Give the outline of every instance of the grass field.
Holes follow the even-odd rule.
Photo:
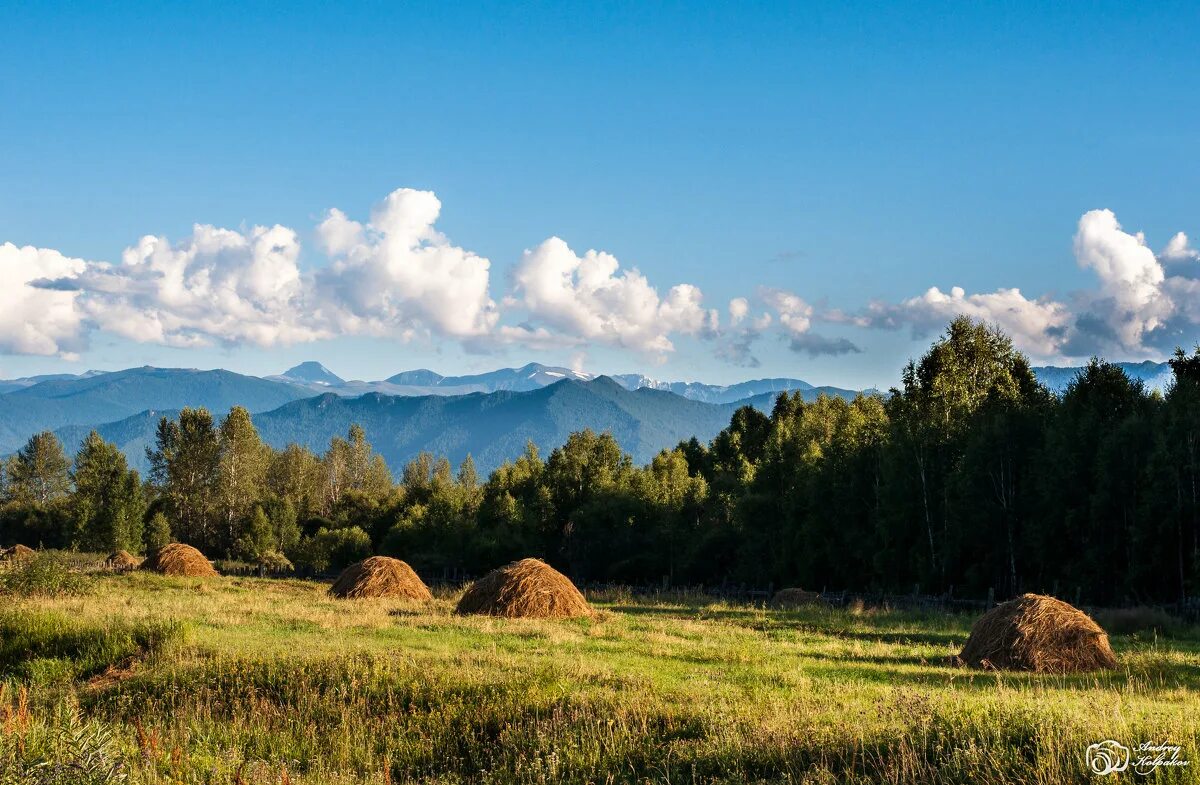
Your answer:
[[[552,783],[717,782],[1055,783],[1088,781],[1083,750],[1096,740],[1171,741],[1195,764],[1157,771],[1157,781],[1200,782],[1200,630],[1114,638],[1122,670],[1101,676],[1061,677],[967,671],[943,664],[966,638],[970,617],[821,609],[780,612],[687,599],[652,602],[617,596],[591,597],[602,613],[594,621],[516,621],[452,616],[453,596],[441,595],[430,608],[379,600],[330,600],[319,583],[238,578],[174,579],[137,573],[96,576],[74,597],[1,599],[0,622],[0,783],[359,783],[438,782]]]

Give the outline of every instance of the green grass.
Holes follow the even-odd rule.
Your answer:
[[[602,612],[597,619],[557,622],[454,617],[452,596],[424,608],[393,601],[341,601],[328,598],[319,584],[239,578],[188,580],[137,574],[94,577],[84,595],[14,599],[0,616],[0,782],[58,782],[23,778],[37,763],[57,766],[81,782],[188,783],[282,782],[301,783],[469,782],[496,783],[786,782],[809,783],[1085,782],[1085,746],[1105,738],[1181,743],[1195,766],[1158,773],[1159,782],[1200,782],[1200,630],[1114,638],[1123,667],[1111,674],[1067,677],[985,673],[945,665],[966,638],[970,617],[819,609],[782,612],[683,598],[655,603],[614,596],[594,599]]]

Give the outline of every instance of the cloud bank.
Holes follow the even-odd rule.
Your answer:
[[[921,295],[894,303],[877,301],[856,312],[831,311],[820,316],[827,321],[881,329],[909,328],[915,336],[925,337],[940,330],[950,318],[963,314],[1001,326],[1021,349],[1040,359],[1080,358],[1095,355],[1157,358],[1177,346],[1194,343],[1200,328],[1200,256],[1183,232],[1175,234],[1158,255],[1148,246],[1143,234],[1124,231],[1112,210],[1090,210],[1080,218],[1072,247],[1078,266],[1094,275],[1094,285],[1060,300],[1047,295],[1032,300],[1016,288],[1002,288],[993,292],[969,293],[956,286],[947,293],[934,286]]]
[[[278,346],[354,334],[398,340],[456,341],[469,351],[491,351],[504,346],[567,347],[579,353],[591,346],[616,346],[659,361],[673,353],[680,337],[706,342],[720,359],[745,367],[759,366],[754,347],[768,335],[806,357],[860,352],[858,343],[814,329],[814,325],[838,325],[838,332],[855,329],[909,330],[916,337],[930,336],[960,313],[1001,326],[1021,349],[1040,359],[1077,358],[1097,354],[1152,357],[1193,341],[1200,327],[1200,253],[1180,231],[1155,254],[1141,234],[1125,231],[1110,210],[1091,210],[1080,218],[1072,246],[1077,264],[1092,275],[1094,285],[1064,297],[1032,297],[1015,287],[980,293],[934,286],[906,300],[871,302],[852,312],[819,307],[790,290],[763,287],[728,301],[724,319],[693,283],[677,282],[661,290],[639,271],[600,249],[578,252],[554,235],[524,252],[501,282],[493,279],[490,260],[454,243],[436,228],[443,205],[433,192],[401,188],[391,193],[362,221],[330,208],[314,229],[313,249],[305,249],[298,231],[281,225],[231,229],[197,223],[189,236],[175,240],[147,234],[128,247],[116,263],[70,258],[53,249],[0,245],[0,353],[76,357],[96,330],[135,341],[179,347],[230,345]]]
[[[315,229],[316,246],[325,263],[303,267],[300,234],[284,225],[237,230],[197,224],[189,236],[176,241],[149,234],[125,250],[119,264],[71,259],[49,249],[0,245],[0,327],[4,331],[0,352],[69,356],[85,346],[89,333],[98,330],[135,341],[182,347],[222,344],[272,347],[348,335],[459,341],[477,351],[504,345],[555,346],[610,345],[661,357],[675,350],[672,335],[716,339],[720,320],[715,309],[705,309],[701,289],[687,283],[674,284],[663,294],[635,269],[624,269],[613,255],[592,249],[579,256],[562,239],[551,237],[523,255],[514,268],[502,309],[492,297],[491,263],[487,258],[452,243],[435,227],[443,205],[432,192],[399,188],[377,204],[366,221],[355,220],[339,209],[330,209]]]

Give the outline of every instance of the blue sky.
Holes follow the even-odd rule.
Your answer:
[[[154,363],[272,373],[304,359],[318,359],[345,377],[380,378],[413,366],[460,373],[533,360],[712,382],[781,375],[846,386],[889,385],[958,306],[1016,328],[1021,346],[1045,361],[1066,361],[1098,351],[1114,359],[1153,358],[1200,337],[1192,241],[1168,245],[1178,232],[1200,233],[1196,31],[1200,16],[1195,4],[930,4],[904,6],[784,4],[291,4],[162,9],[152,5],[46,4],[0,9],[0,241],[117,266],[104,271],[12,251],[5,265],[44,265],[34,284],[9,269],[1,330],[14,334],[52,308],[73,307],[34,340],[0,339],[0,376]],[[386,303],[367,302],[364,293],[383,279],[378,269],[337,277],[338,253],[324,252],[318,227],[334,207],[358,223],[399,187],[436,193],[444,259],[488,258],[486,293],[496,310],[449,327],[420,300],[430,283],[414,282]],[[198,222],[250,235],[256,225],[294,229],[297,267],[307,280],[280,313],[251,296],[215,316],[152,288],[153,270],[120,270],[123,250],[151,234],[184,251]],[[664,301],[677,284],[696,288],[718,322],[654,311],[610,325],[608,311],[630,286],[614,287],[600,302],[572,289],[570,302],[538,300],[532,277],[551,273],[550,237],[562,238],[577,257],[594,248],[620,260],[614,281],[635,268]],[[342,250],[395,272],[383,242]],[[232,326],[245,304],[264,320],[254,331]],[[746,297],[749,314],[735,325],[727,306]],[[436,302],[460,309],[457,290]],[[988,295],[1019,287],[1021,299]],[[240,264],[229,250],[217,267]],[[944,297],[918,301],[934,285]],[[772,323],[748,330],[761,313]]]

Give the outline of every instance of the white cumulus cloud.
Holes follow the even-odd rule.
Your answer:
[[[367,225],[351,220],[339,210],[331,210],[317,229],[319,241],[334,263],[316,277],[322,295],[338,331],[381,335],[427,333],[456,338],[470,338],[490,334],[500,318],[489,292],[489,260],[451,243],[434,226],[441,210],[441,202],[430,192],[399,188],[374,208]]]
[[[307,307],[305,282],[298,266],[300,246],[296,233],[289,228],[256,226],[245,232],[197,224],[189,237],[173,244],[167,237],[146,236],[124,251],[121,264],[94,263],[74,279],[55,283],[59,286],[73,286],[81,292],[76,305],[92,324],[104,331],[133,340],[181,347],[221,343],[269,346],[326,337],[328,333],[312,323]]]
[[[58,355],[70,358],[83,346],[82,318],[75,304],[77,292],[31,285],[38,281],[68,279],[77,276],[88,267],[84,260],[67,257],[55,250],[3,243],[0,247],[0,352],[33,355]]]
[[[315,230],[316,246],[327,262],[306,265],[298,232],[283,225],[230,229],[200,223],[182,240],[147,235],[125,250],[119,263],[87,262],[44,249],[0,247],[1,352],[65,354],[81,348],[92,329],[133,340],[182,347],[217,344],[271,346],[349,335],[458,340],[468,351],[487,351],[508,343],[537,348],[607,344],[661,356],[673,350],[672,335],[718,336],[718,311],[704,308],[702,291],[687,282],[675,285],[662,294],[637,270],[622,270],[614,256],[593,250],[577,257],[562,239],[552,238],[524,254],[513,270],[513,287],[503,313],[491,295],[491,264],[488,258],[456,245],[435,227],[443,206],[433,192],[401,188],[387,195],[362,222],[335,208],[328,211]]]
[[[703,295],[697,287],[689,284],[674,285],[663,298],[644,276],[636,270],[623,270],[615,256],[591,249],[579,257],[561,238],[551,237],[533,249],[526,251],[512,273],[513,291],[505,305],[523,310],[531,323],[556,334],[623,347],[658,355],[673,351],[672,334],[713,336],[720,325],[717,311],[703,308]]]

